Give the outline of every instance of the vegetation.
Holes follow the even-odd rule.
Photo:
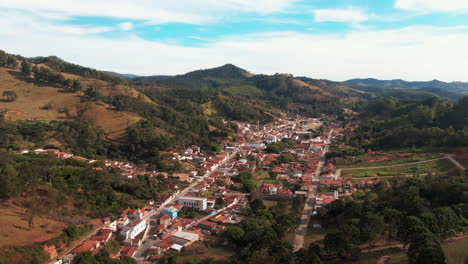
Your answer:
[[[325,248],[320,258],[325,259],[341,258],[350,260],[357,257],[360,251],[358,245],[365,243],[371,245],[381,238],[390,241],[397,240],[409,246],[408,257],[411,263],[445,263],[445,258],[439,241],[463,231],[463,227],[467,225],[468,210],[465,192],[468,188],[468,180],[463,176],[453,174],[449,176],[430,176],[420,179],[393,179],[389,181],[390,185],[382,182],[377,185],[374,192],[367,193],[362,200],[341,199],[333,202],[318,213],[322,223],[329,231],[324,241]]]
[[[238,249],[238,255],[242,263],[259,263],[267,261],[270,263],[283,263],[287,262],[291,256],[291,252],[292,248],[290,244],[282,240],[285,235],[296,226],[295,218],[290,214],[286,214],[286,206],[280,203],[267,209],[260,200],[255,199],[251,202],[250,206],[252,210],[246,217],[239,226],[229,226],[221,236],[228,241]]]
[[[346,138],[344,142],[370,149],[378,149],[424,147],[453,147],[462,146],[468,144],[468,140],[465,127],[468,127],[468,96],[466,96],[456,104],[452,105],[445,101],[435,97],[422,102],[401,102],[394,98],[389,98],[370,102],[365,109],[361,116],[363,122],[357,130],[353,131],[352,136]]]

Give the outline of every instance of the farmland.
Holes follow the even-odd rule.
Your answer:
[[[447,159],[438,159],[434,160],[415,164],[398,166],[398,165],[393,166],[384,168],[371,168],[373,167],[358,169],[352,169],[348,170],[344,169],[342,172],[342,178],[359,178],[378,177],[399,176],[403,176],[422,175],[432,173],[443,173],[451,170],[455,168],[453,164]]]

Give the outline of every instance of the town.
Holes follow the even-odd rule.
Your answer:
[[[223,230],[226,226],[239,224],[243,220],[242,209],[248,205],[248,196],[253,194],[261,199],[274,201],[291,200],[297,196],[302,196],[305,201],[305,205],[293,244],[296,250],[303,247],[304,239],[303,228],[307,229],[311,216],[315,215],[318,209],[345,195],[350,195],[353,191],[372,187],[376,182],[370,181],[353,183],[335,176],[334,164],[327,162],[325,156],[332,141],[341,136],[347,126],[341,121],[325,122],[321,119],[311,118],[291,117],[282,119],[278,118],[273,122],[264,125],[233,122],[237,127],[236,140],[225,140],[220,147],[222,151],[215,155],[208,155],[202,152],[198,146],[193,145],[184,150],[168,152],[172,160],[196,164],[196,169],[187,173],[176,172],[170,173],[155,171],[148,171],[147,165],[137,165],[127,162],[104,160],[86,160],[91,164],[99,164],[95,170],[114,169],[120,170],[122,176],[132,180],[140,175],[175,179],[179,184],[173,184],[167,192],[159,198],[146,201],[146,206],[139,208],[123,208],[117,218],[107,218],[103,225],[95,230],[74,248],[51,263],[57,264],[72,263],[75,255],[89,251],[96,255],[110,240],[120,239],[124,244],[112,258],[132,257],[139,263],[155,263],[169,251],[180,252],[194,243]],[[58,149],[21,149],[18,154],[52,155],[59,159],[68,159],[74,157],[74,153],[62,152]],[[258,179],[252,190],[247,190],[238,177],[244,172],[254,172],[262,170],[270,177]]]

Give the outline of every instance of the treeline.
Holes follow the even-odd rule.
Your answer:
[[[81,91],[82,87],[81,82],[77,79],[69,79],[65,78],[63,74],[59,72],[55,72],[46,67],[42,66],[38,67],[39,66],[33,65],[31,71],[37,80],[49,82],[62,86],[68,90],[74,92]],[[29,69],[28,62],[23,61],[22,65],[22,72],[28,75]]]
[[[424,178],[400,179],[393,179],[388,182],[379,182],[373,192],[367,192],[363,200],[341,199],[333,202],[318,212],[322,225],[329,231],[324,240],[324,248],[312,257],[317,260],[310,263],[317,263],[321,260],[331,260],[335,259],[348,260],[358,259],[360,255],[360,250],[359,246],[366,243],[371,246],[380,239],[391,241],[399,241],[409,246],[407,252],[410,263],[445,263],[445,257],[440,245],[441,241],[448,237],[461,233],[468,224],[468,200],[466,194],[468,187],[468,180],[463,176],[452,172],[449,177],[430,175]],[[305,256],[311,253],[302,252]]]
[[[360,116],[362,123],[351,135],[345,138],[345,142],[366,148],[379,149],[409,147],[456,147],[468,144],[467,130],[468,126],[468,96],[466,96],[457,103],[453,105],[442,99],[435,97],[422,102],[403,102],[393,98],[389,98],[370,102]]]
[[[17,56],[10,54],[7,53],[2,50],[0,50],[0,65],[1,67],[5,67],[16,68],[18,65],[17,58],[18,60]]]
[[[138,206],[141,200],[157,199],[165,193],[169,185],[176,183],[176,180],[159,178],[152,178],[148,176],[139,176],[135,179],[130,180],[122,176],[120,170],[116,169],[96,170],[93,165],[73,159],[60,160],[46,155],[17,155],[4,151],[0,151],[0,199],[8,199],[20,197],[34,197],[39,204],[34,205],[35,200],[28,205],[32,211],[41,209],[37,213],[58,216],[65,216],[79,212],[86,213],[93,217],[103,217],[115,214],[121,209],[130,206]],[[73,212],[68,210],[69,203],[73,203],[75,208]]]
[[[55,71],[59,72],[63,72],[78,75],[87,78],[93,78],[98,79],[115,84],[122,84],[126,83],[126,79],[119,77],[110,75],[101,71],[67,62],[55,56],[51,56],[47,57],[40,57],[30,58],[30,61],[36,64],[41,64],[41,63],[45,64]]]

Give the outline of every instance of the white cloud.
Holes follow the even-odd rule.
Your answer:
[[[107,32],[111,31],[114,29],[111,27],[97,27],[77,26],[53,26],[50,28],[64,33],[67,34],[78,35],[95,34]]]
[[[119,24],[120,29],[125,30],[123,31],[128,31],[133,29],[134,27],[133,23],[131,22],[124,22]]]
[[[314,16],[316,22],[361,22],[365,21],[369,19],[368,15],[361,9],[351,7],[346,9],[321,9],[313,10]]]
[[[138,74],[177,74],[197,69],[219,66],[228,63],[232,63],[256,73],[266,73],[285,72],[317,78],[324,78],[338,81],[358,77],[371,77],[388,79],[429,80],[434,79],[467,81],[468,55],[468,35],[466,27],[460,26],[451,28],[417,27],[389,30],[356,30],[347,34],[325,35],[291,32],[274,32],[230,37],[208,42],[202,47],[185,47],[177,45],[145,40],[131,35],[124,39],[107,39],[98,35],[87,35],[71,34],[56,29],[53,24],[33,17],[7,13],[0,11],[0,23],[2,27],[0,34],[1,48],[9,52],[26,56],[55,55],[72,62],[99,69]]]
[[[396,8],[405,9],[417,10],[426,11],[439,11],[445,12],[468,11],[468,0],[396,0],[395,5]]]
[[[143,20],[153,24],[172,22],[203,24],[213,22],[223,18],[226,13],[233,11],[251,12],[263,14],[267,14],[284,10],[292,6],[297,0],[258,0],[254,1],[248,0],[179,0],[175,1],[161,0],[118,0],[106,1],[84,0],[16,0],[0,0],[0,8],[9,9],[20,9],[46,12],[72,16],[88,16],[109,17],[125,19],[134,19]]]

